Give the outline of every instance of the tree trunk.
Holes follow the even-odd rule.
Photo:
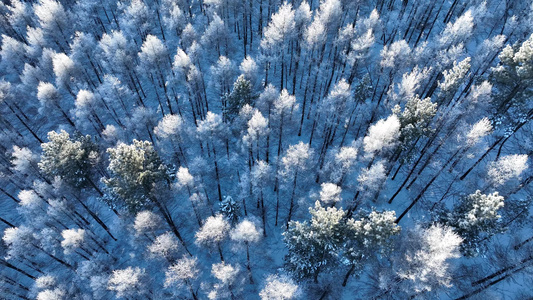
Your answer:
[[[252,275],[250,259],[249,250],[249,242],[245,241],[246,246],[247,264],[247,269],[249,273],[249,276],[250,284],[254,284],[254,281]]]
[[[222,196],[220,182],[219,176],[219,172],[217,158],[215,147],[213,145],[214,162],[215,168],[215,172],[217,185],[217,189],[218,193],[219,201],[222,202]]]
[[[352,265],[349,270],[346,274],[344,278],[344,280],[342,284],[343,287],[345,287],[347,283],[347,282],[355,268],[355,265]]]
[[[221,248],[220,243],[217,243],[217,248],[221,261],[224,262],[224,258],[222,253],[222,249]]]
[[[291,195],[289,212],[286,227],[288,229],[290,221],[291,221],[294,204],[293,203],[295,192],[297,180],[298,175],[298,171],[296,171],[293,183],[293,189]]]

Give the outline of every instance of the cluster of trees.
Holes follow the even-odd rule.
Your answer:
[[[533,152],[533,5],[522,0],[428,1],[265,0],[253,1],[133,0],[129,1],[11,0],[0,4],[0,281],[0,298],[13,299],[337,299],[386,299],[469,298],[475,296],[529,298],[533,293],[513,282],[526,282],[533,266],[531,226],[532,175],[529,158]]]

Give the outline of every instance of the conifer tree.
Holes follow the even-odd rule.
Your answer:
[[[461,249],[464,254],[470,256],[476,256],[486,251],[485,241],[493,235],[502,231],[503,227],[500,221],[500,217],[499,211],[504,205],[504,198],[496,192],[486,195],[477,190],[476,192],[465,197],[457,204],[451,212],[444,212],[442,216],[443,222],[454,229],[463,239],[463,243],[461,245]]]
[[[310,222],[291,221],[286,232],[283,234],[285,243],[288,249],[288,253],[285,259],[287,268],[292,272],[293,276],[300,278],[313,278],[315,282],[318,282],[318,277],[321,272],[325,272],[334,267],[339,263],[339,254],[341,250],[346,227],[344,221],[344,211],[335,207],[323,208],[318,200],[314,208],[310,208],[309,211],[312,216]]]
[[[381,212],[373,211],[367,215],[358,214],[358,217],[349,219],[346,223],[346,241],[343,246],[344,250],[343,255],[348,262],[350,268],[343,281],[343,286],[345,286],[351,274],[356,270],[360,272],[366,262],[379,256],[387,256],[393,248],[393,244],[392,237],[400,233],[400,227],[394,223],[395,219],[395,211],[385,211]]]
[[[52,179],[57,175],[63,180],[74,187],[81,188],[91,187],[101,192],[94,180],[94,170],[99,160],[99,155],[97,147],[93,142],[89,135],[72,138],[65,130],[58,132],[52,131],[48,133],[49,142],[41,144],[43,152],[41,159],[38,165],[41,171]]]
[[[224,114],[225,118],[231,122],[238,114],[241,109],[246,105],[252,105],[255,98],[254,94],[253,96],[252,86],[249,80],[245,79],[244,75],[240,75],[237,79],[234,84],[231,92],[223,97],[226,98],[222,101],[227,104],[225,104]]]
[[[108,169],[111,173],[111,177],[102,179],[109,190],[111,198],[110,203],[111,207],[124,208],[134,212],[151,207],[159,202],[155,197],[155,189],[161,186],[169,186],[169,180],[165,165],[164,165],[150,142],[134,140],[130,145],[120,143],[114,148],[109,148],[107,151],[110,157]]]

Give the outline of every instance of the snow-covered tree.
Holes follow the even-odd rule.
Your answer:
[[[259,293],[261,300],[287,300],[298,299],[301,294],[301,290],[297,284],[288,276],[284,275],[269,275],[265,280],[265,285]]]
[[[154,129],[154,133],[158,136],[162,138],[169,138],[178,137],[183,129],[183,119],[178,115],[170,115],[165,116],[158,124]]]
[[[210,48],[214,47],[216,49],[219,56],[221,55],[221,50],[223,45],[227,55],[228,49],[228,41],[227,43],[228,35],[228,30],[225,23],[219,16],[215,14],[206,29],[202,36],[201,41],[206,48]]]
[[[270,22],[264,33],[264,37],[261,43],[261,47],[266,50],[267,49],[277,51],[273,49],[284,45],[294,36],[295,32],[295,13],[293,9],[291,4],[285,2],[279,9],[277,13],[273,14]]]
[[[243,60],[239,66],[239,69],[244,78],[250,82],[253,88],[257,87],[258,83],[258,66],[256,62],[252,57],[248,56],[243,59]]]
[[[61,300],[66,299],[67,295],[66,291],[60,288],[55,288],[53,289],[47,289],[42,291],[38,293],[36,299],[39,300]]]
[[[292,4],[286,2],[281,5],[277,12],[271,16],[271,20],[264,32],[261,42],[261,48],[269,59],[266,63],[266,71],[268,77],[269,62],[274,61],[281,60],[281,89],[283,89],[286,78],[285,74],[287,50],[287,47],[296,36],[296,31],[295,12],[293,9]]]
[[[459,17],[455,22],[451,22],[447,23],[446,27],[439,37],[438,42],[442,48],[446,48],[461,42],[465,43],[468,38],[472,35],[474,24],[474,18],[471,10],[467,10],[464,14]]]
[[[312,216],[310,222],[305,222],[291,221],[286,232],[284,232],[284,240],[288,249],[288,253],[285,258],[287,268],[296,278],[313,278],[317,282],[319,273],[327,271],[336,266],[339,262],[338,254],[341,250],[342,245],[346,228],[344,220],[345,213],[342,209],[338,209],[334,207],[323,208],[318,200],[314,208],[310,208],[309,211]]]
[[[165,287],[170,287],[175,286],[179,287],[184,284],[187,286],[194,300],[198,299],[195,290],[193,289],[192,282],[196,279],[200,272],[198,266],[198,262],[197,258],[184,256],[169,267],[165,273]]]
[[[114,270],[108,282],[108,289],[116,293],[117,297],[122,298],[127,298],[131,297],[140,296],[144,294],[147,295],[147,291],[143,289],[147,283],[146,280],[146,270],[138,267],[129,267],[122,269]]]
[[[170,231],[160,235],[156,237],[152,244],[148,245],[148,251],[150,256],[156,258],[164,258],[170,261],[174,259],[179,249],[178,241],[174,235]]]
[[[274,103],[279,97],[279,90],[271,84],[268,84],[260,94],[256,102],[256,107],[261,110],[262,113],[269,116]]]
[[[220,56],[216,64],[211,67],[212,79],[214,87],[218,90],[219,94],[224,102],[224,96],[230,93],[230,89],[232,84],[234,72],[234,67],[233,63],[230,59],[225,56]],[[250,90],[249,85],[247,88],[243,87],[238,87],[245,90]],[[225,109],[226,105],[223,101],[223,108],[224,106]],[[243,76],[241,81],[245,81]],[[245,82],[241,82],[242,85]]]
[[[150,211],[140,211],[136,216],[134,222],[134,228],[136,236],[144,235],[148,234],[155,237],[155,232],[162,227],[161,226],[162,221],[160,217],[156,214]]]
[[[401,124],[399,118],[395,114],[391,114],[387,119],[382,119],[373,125],[372,124],[368,130],[368,134],[364,137],[363,144],[364,151],[365,151],[367,156],[372,158],[378,153],[383,153],[397,145],[400,135],[400,130]]]
[[[281,167],[279,175],[286,183],[292,181],[292,192],[290,197],[289,216],[288,214],[287,227],[291,221],[294,205],[294,199],[298,181],[298,177],[306,177],[305,171],[309,169],[311,164],[310,161],[313,155],[313,149],[309,148],[309,144],[305,144],[301,142],[295,145],[290,145],[285,154],[281,159]]]
[[[434,225],[428,228],[423,228],[419,226],[408,232],[407,237],[402,243],[402,249],[397,250],[399,253],[395,262],[395,279],[388,278],[382,273],[382,288],[387,293],[391,293],[395,295],[414,296],[422,294],[437,293],[441,288],[450,286],[451,278],[450,268],[451,268],[450,260],[454,258],[460,257],[459,249],[462,239],[450,227]]]
[[[110,33],[104,33],[101,38],[98,44],[100,51],[99,55],[102,59],[102,64],[118,76],[122,82],[128,83],[130,90],[135,90],[138,96],[140,97],[140,95],[133,76],[135,57],[131,41],[127,39],[122,31],[113,31]]]
[[[39,157],[30,149],[26,147],[21,147],[14,145],[11,155],[11,162],[13,170],[22,174],[29,175],[33,174],[38,168],[38,161]]]
[[[506,182],[514,178],[518,178],[528,167],[528,155],[526,154],[519,155],[518,153],[513,155],[506,155],[491,163],[488,170],[488,175],[491,182],[497,186],[502,185]]]
[[[32,247],[35,239],[31,228],[24,226],[18,227],[10,227],[5,229],[2,238],[3,241],[7,247],[6,256],[7,259],[14,259],[22,257],[25,255],[31,255]]]
[[[242,137],[244,144],[248,146],[251,152],[252,157],[255,152],[255,158],[260,159],[260,151],[264,146],[263,141],[265,136],[268,136],[270,131],[268,121],[262,114],[259,110],[255,109],[252,117],[248,120],[247,125],[247,134]],[[253,160],[254,156],[249,159]]]
[[[219,201],[223,201],[222,196],[218,163],[217,154],[217,149],[220,144],[221,139],[225,138],[227,133],[227,129],[224,125],[222,116],[218,114],[208,111],[204,120],[198,122],[197,133],[201,140],[210,143],[207,145],[211,144],[213,155],[213,161],[215,168],[215,177],[217,184],[218,195]]]
[[[341,187],[333,183],[322,183],[321,185],[321,189],[319,194],[320,200],[321,201],[325,204],[329,205],[333,205],[340,201],[341,200],[341,196],[340,195],[342,191]]]
[[[72,92],[71,82],[74,81],[78,71],[76,67],[75,63],[70,57],[63,53],[58,53],[53,56],[52,60],[53,66],[53,70],[56,77],[56,85],[61,88],[64,88],[71,92]]]
[[[145,69],[143,70],[151,70],[156,69],[161,73],[163,68],[166,68],[166,64],[169,63],[168,59],[169,55],[165,45],[157,36],[152,35],[148,35],[141,46],[141,50],[138,54],[141,64]]]
[[[214,299],[235,298],[234,292],[236,288],[239,284],[239,277],[240,269],[238,265],[227,264],[224,262],[219,263],[212,265],[211,274],[217,279],[217,283],[214,284],[214,289],[208,293],[208,299]]]
[[[228,221],[220,214],[217,215],[208,217],[205,221],[203,225],[195,235],[196,240],[195,243],[201,246],[206,246],[210,248],[217,248],[222,262],[224,258],[222,253],[221,244],[228,236],[230,232],[230,225]]]
[[[61,246],[63,247],[64,251],[66,254],[74,252],[76,249],[82,247],[82,246],[85,241],[85,230],[81,229],[68,229],[62,231],[61,234],[63,238],[61,242]]]
[[[121,15],[120,24],[130,37],[139,37],[140,40],[144,40],[150,32],[154,25],[155,24],[151,22],[151,18],[153,14],[148,6],[143,1],[137,0],[132,0],[128,6],[125,2],[123,5],[124,13]]]
[[[400,41],[393,42],[390,46],[386,45],[381,52],[381,57],[380,66],[384,68],[388,68],[392,70],[401,69],[407,62],[411,53],[411,49],[405,40],[398,40]]]
[[[489,119],[488,118],[484,118],[474,124],[469,131],[466,136],[468,146],[472,146],[478,143],[482,138],[486,136],[491,132],[493,128],[491,123]]]
[[[460,257],[459,247],[462,241],[461,237],[453,232],[452,228],[445,226],[437,225],[433,225],[427,228],[417,226],[406,233],[401,242],[399,248],[395,252],[392,271],[389,267],[383,269],[377,278],[380,292],[381,295],[390,295],[406,297],[413,297],[420,296],[431,297],[431,295],[435,295],[443,288],[451,286],[451,259]]]
[[[347,146],[343,146],[335,152],[334,156],[334,160],[331,164],[332,171],[330,177],[331,180],[340,184],[343,182],[347,174],[351,172],[357,161],[356,160],[358,151],[355,147]]]
[[[76,187],[91,187],[99,191],[97,186],[93,179],[94,166],[98,162],[99,158],[96,145],[92,141],[90,136],[80,136],[72,139],[68,133],[63,130],[58,133],[53,131],[48,133],[49,142],[41,144],[43,152],[41,156],[41,160],[38,165],[42,172],[51,178],[58,176],[63,180],[69,184]]]
[[[357,275],[364,267],[364,263],[381,255],[386,256],[392,251],[393,244],[391,238],[400,232],[400,228],[395,222],[395,211],[385,211],[381,212],[373,211],[367,215],[359,214],[357,218],[350,218],[346,223],[346,233],[345,242],[343,246],[343,255],[347,261],[350,268],[344,279],[343,286],[345,285],[349,277],[355,270]]]
[[[362,170],[357,178],[359,185],[358,189],[365,195],[371,195],[375,193],[380,191],[384,184],[387,177],[385,166],[383,161],[381,160],[371,165],[371,168],[366,168],[362,169]]]
[[[277,155],[280,156],[283,148],[282,145],[283,135],[283,131],[285,124],[285,119],[291,115],[298,107],[298,105],[296,102],[296,98],[294,95],[290,95],[286,89],[283,89],[279,95],[279,96],[273,103],[273,111],[279,119],[279,134],[278,147],[278,151]]]
[[[41,81],[37,88],[37,98],[40,104],[39,111],[41,113],[50,109],[56,110],[60,112],[64,118],[68,123],[74,127],[74,123],[72,122],[70,118],[67,114],[63,106],[63,101],[58,89],[54,85],[50,83],[46,83]]]
[[[182,163],[182,160],[185,165],[187,161],[182,145],[184,141],[184,138],[187,134],[186,129],[186,125],[182,117],[178,115],[167,114],[159,121],[157,125],[154,129],[154,134],[162,139],[168,143],[163,143],[165,149],[169,149],[166,151],[169,151],[178,158],[178,163]]]
[[[0,64],[3,68],[8,69],[16,70],[20,73],[24,67],[24,63],[26,59],[26,54],[24,50],[23,43],[14,38],[7,35],[2,34],[2,43],[0,52],[0,56],[2,60]]]
[[[43,30],[43,33],[53,41],[59,43],[60,47],[66,47],[68,44],[68,40],[72,23],[70,14],[63,6],[61,3],[53,0],[42,0],[34,4],[34,12],[38,19],[38,23]]]
[[[182,8],[179,2],[166,0],[161,2],[165,3],[160,7],[162,18],[162,25],[169,31],[174,31],[178,34],[185,24],[187,19],[185,13]]]
[[[249,272],[250,283],[254,285],[251,268],[250,255],[249,250],[250,244],[254,244],[260,241],[261,237],[260,228],[252,221],[248,219],[244,219],[234,227],[230,233],[230,238],[234,241],[241,243],[244,243],[246,248],[247,268]]]
[[[194,176],[190,173],[188,168],[180,167],[179,168],[176,174],[176,178],[177,180],[175,184],[177,188],[183,188],[192,189],[194,186]]]
[[[77,92],[75,103],[75,108],[70,112],[74,114],[77,126],[85,131],[93,129],[99,132],[104,129],[102,121],[98,115],[101,114],[101,110],[99,110],[99,100],[95,94],[87,90],[82,89]]]
[[[144,41],[141,47],[141,52],[137,53],[140,61],[139,70],[140,75],[148,73],[148,77],[154,87],[156,93],[156,97],[159,103],[159,107],[163,114],[164,110],[161,98],[157,91],[158,87],[162,88],[166,99],[167,107],[171,114],[174,113],[170,99],[170,92],[167,86],[166,76],[169,68],[167,66],[171,66],[170,58],[165,44],[154,35],[149,34]]]
[[[108,169],[111,173],[111,177],[102,179],[111,194],[110,204],[114,207],[124,207],[133,212],[135,212],[158,203],[154,195],[153,191],[156,186],[162,184],[168,184],[168,176],[165,165],[161,161],[157,153],[150,142],[133,140],[133,144],[128,145],[120,142],[115,148],[109,148],[107,151],[110,157]]]
[[[483,194],[478,189],[476,192],[465,197],[457,204],[451,212],[443,212],[442,220],[446,224],[451,227],[464,239],[461,248],[465,255],[476,256],[485,251],[484,246],[484,242],[493,235],[499,232],[503,229],[501,224],[499,211],[504,205],[504,197],[495,192],[491,194]]]

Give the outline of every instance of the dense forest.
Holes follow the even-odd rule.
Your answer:
[[[164,0],[4,0],[0,5],[0,299],[36,299],[40,300],[97,299],[526,299],[533,298],[533,193],[531,160],[533,145],[533,3],[525,0]]]

